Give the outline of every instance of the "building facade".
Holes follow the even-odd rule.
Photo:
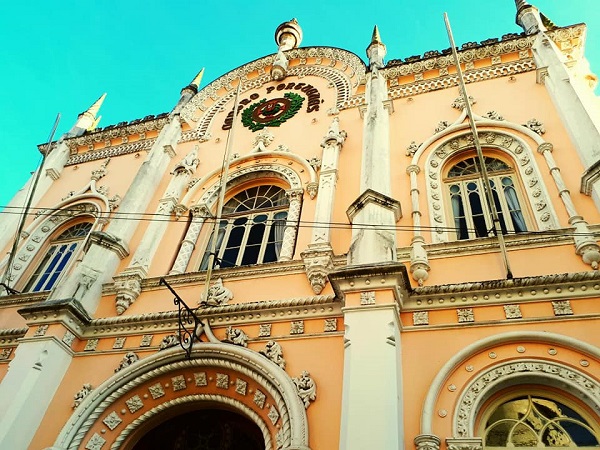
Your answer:
[[[34,184],[30,207],[24,214],[3,214],[0,224],[2,291],[0,304],[0,449],[278,449],[298,450],[363,449],[474,450],[496,447],[600,447],[600,246],[600,116],[594,90],[596,80],[584,57],[585,25],[558,27],[526,1],[516,0],[516,16],[525,32],[465,45],[457,52],[468,90],[462,90],[452,51],[434,51],[404,60],[384,61],[387,49],[375,28],[365,60],[338,47],[301,47],[302,30],[294,19],[276,29],[277,53],[242,65],[200,89],[201,73],[184,89],[172,112],[98,129],[96,118],[104,96],[79,117],[71,130],[40,151],[46,155],[39,171],[8,206],[22,209]]]

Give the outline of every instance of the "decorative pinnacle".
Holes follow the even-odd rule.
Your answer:
[[[190,85],[195,86],[197,90],[198,89],[202,80],[205,68],[202,68],[201,70],[195,77],[191,82]]]
[[[518,15],[521,11],[521,10],[531,6],[528,2],[527,0],[515,0],[515,1],[517,12]]]
[[[379,44],[383,44],[381,40],[381,39],[378,27],[379,26],[375,25],[374,28],[372,36],[371,44],[369,45]]]
[[[94,119],[96,118],[96,114],[98,113],[101,106],[107,94],[105,92],[87,111],[82,114],[87,114],[91,115]]]
[[[275,32],[275,41],[280,51],[286,51],[298,47],[302,40],[303,35],[302,30],[297,20],[295,19],[283,23],[278,26]]]

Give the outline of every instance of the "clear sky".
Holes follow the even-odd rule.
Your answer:
[[[57,136],[69,130],[77,116],[106,91],[107,97],[100,112],[103,126],[170,111],[179,98],[179,92],[202,67],[207,67],[202,85],[243,64],[276,51],[273,35],[278,24],[294,17],[298,19],[305,35],[301,46],[332,46],[350,50],[364,59],[374,24],[378,25],[388,52],[387,59],[403,58],[449,47],[442,14],[448,11],[457,44],[523,31],[515,23],[514,0],[372,0],[368,1],[346,0],[265,1],[177,0],[71,0],[49,1],[4,1],[0,19],[0,83],[0,206],[6,205],[41,161],[37,145],[46,141],[58,111],[62,114]],[[588,23],[587,56],[595,73],[600,73],[600,0],[529,0],[559,26],[583,22]]]

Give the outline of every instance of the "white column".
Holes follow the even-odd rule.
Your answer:
[[[182,242],[177,256],[169,275],[181,274],[185,272],[188,266],[192,254],[194,250],[204,222],[211,216],[209,208],[205,205],[198,205],[191,208],[190,210],[192,217],[190,225]]]
[[[288,261],[293,259],[298,227],[298,223],[300,218],[301,208],[303,193],[303,189],[294,189],[286,191],[286,195],[290,200],[288,213],[279,260],[280,261]]]

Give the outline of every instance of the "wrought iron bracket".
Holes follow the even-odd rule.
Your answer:
[[[173,302],[178,309],[178,331],[179,343],[180,345],[186,353],[186,358],[190,360],[193,343],[196,340],[200,342],[200,338],[197,334],[197,330],[201,328],[202,324],[196,313],[196,310],[190,308],[164,278],[160,278],[159,285],[165,285],[174,296]]]

